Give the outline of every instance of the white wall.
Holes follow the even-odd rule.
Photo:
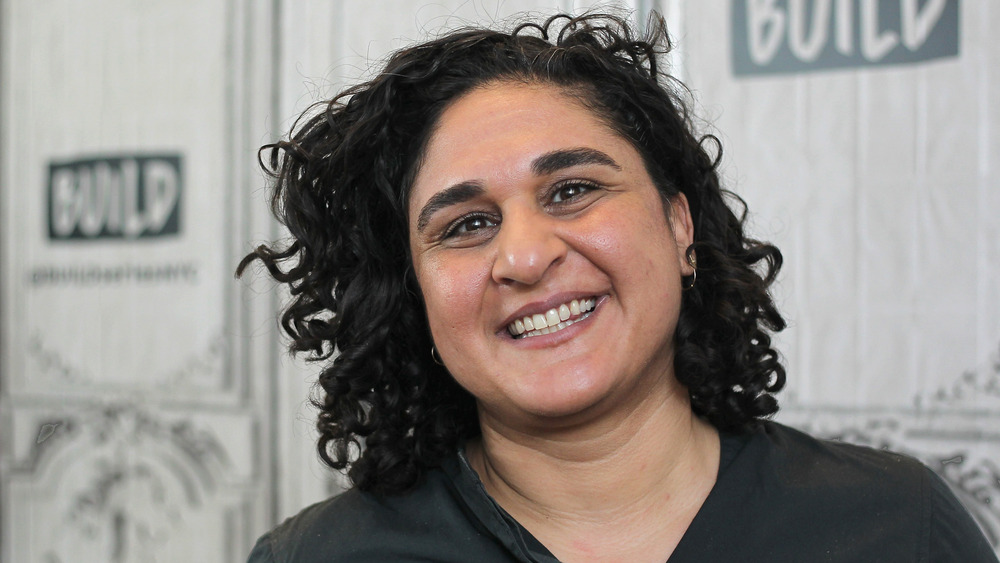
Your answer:
[[[919,63],[762,76],[734,77],[728,29],[733,2],[686,4],[682,34],[689,84],[725,146],[724,170],[728,185],[748,200],[754,233],[780,246],[787,262],[777,289],[778,302],[791,327],[778,338],[789,372],[780,419],[822,434],[904,451],[918,457],[942,474],[979,518],[996,546],[1000,544],[1000,223],[1000,47],[995,30],[1000,26],[1000,7],[993,1],[964,1],[959,3],[959,55]],[[899,28],[894,31],[882,23],[880,33],[899,43]]]
[[[270,338],[254,338],[274,321],[243,305],[254,288],[233,283],[232,270],[249,237],[274,232],[261,207],[248,204],[263,180],[253,171],[254,147],[264,140],[272,81],[270,12],[266,3],[176,1],[168,3],[142,3],[126,0],[32,2],[0,1],[0,100],[0,212],[2,319],[0,416],[2,420],[0,560],[7,561],[239,561],[258,530],[270,522],[270,404],[264,391],[276,353]],[[55,230],[50,230],[47,188],[51,164],[103,158],[103,164],[77,166],[79,182],[57,183]],[[145,167],[140,159],[157,155],[176,159],[165,175],[145,178],[147,190],[137,189]],[[172,232],[160,220],[176,210],[177,221]]]

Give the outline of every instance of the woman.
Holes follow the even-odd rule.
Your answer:
[[[778,410],[774,396],[786,379],[768,334],[785,326],[767,291],[782,262],[777,248],[745,237],[742,220],[726,204],[743,202],[719,187],[717,139],[695,136],[677,83],[656,67],[669,46],[663,20],[653,17],[642,40],[620,18],[559,16],[509,32],[464,30],[397,52],[377,77],[338,96],[265,153],[277,184],[272,205],[294,239],[288,248],[258,247],[238,268],[260,259],[276,279],[289,284],[294,299],[281,320],[294,349],[326,363],[320,375],[319,454],[333,469],[348,470],[354,489],[311,507],[260,539],[249,561],[853,561],[996,560],[988,544],[941,480],[912,459],[857,447],[824,443],[764,419]]]

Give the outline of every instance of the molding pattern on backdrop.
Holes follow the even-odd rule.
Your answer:
[[[1000,344],[996,354],[987,367],[975,370],[967,370],[949,385],[943,385],[931,393],[916,396],[913,401],[917,409],[926,408],[961,408],[974,398],[978,408],[983,403],[989,410],[1000,413]]]
[[[217,477],[231,464],[224,448],[212,433],[199,429],[188,419],[165,421],[142,409],[136,404],[123,403],[97,406],[64,416],[39,419],[36,425],[36,437],[27,456],[13,465],[12,470],[19,473],[36,474],[56,452],[72,445],[85,443],[96,451],[111,446],[115,452],[123,451],[116,448],[141,445],[150,440],[173,451],[202,486],[190,490],[192,499],[196,499],[195,489],[209,491],[215,488]]]
[[[26,353],[27,358],[36,362],[40,374],[59,381],[82,385],[89,383],[92,378],[86,374],[84,370],[72,365],[56,350],[47,347],[40,333],[36,331],[31,334],[28,339]]]
[[[225,376],[225,362],[229,349],[229,343],[221,331],[210,339],[207,347],[201,352],[190,356],[181,362],[181,366],[173,371],[158,379],[158,388],[172,389],[179,385],[199,389],[212,387],[221,389],[224,385],[217,381]],[[215,379],[216,385],[211,385]]]
[[[782,406],[780,419],[818,437],[895,451],[914,457],[925,463],[948,483],[960,500],[978,521],[992,545],[1000,551],[1000,423],[1000,353],[984,367],[965,371],[951,383],[914,397],[912,408],[892,409],[825,405],[819,406],[798,403],[792,395],[788,404]]]
[[[229,343],[220,329],[208,342],[201,351],[196,352],[180,360],[176,369],[157,375],[150,389],[170,389],[176,391],[178,386],[194,389],[224,389],[226,376],[225,363],[229,349]],[[96,382],[93,374],[86,368],[74,365],[61,354],[58,350],[48,346],[40,332],[35,331],[28,338],[26,357],[35,364],[37,371],[31,372],[57,382],[70,384],[82,391],[86,391],[88,387],[135,389],[131,386]],[[60,388],[58,394],[64,394],[66,389]]]
[[[199,428],[189,420],[168,421],[157,417],[131,403],[94,407],[76,413],[39,419],[34,427],[36,438],[25,456],[12,465],[11,477],[37,492],[30,495],[36,502],[49,497],[44,491],[59,491],[56,499],[45,500],[61,537],[70,537],[103,549],[108,561],[117,562],[140,560],[164,547],[183,525],[186,514],[200,510],[208,504],[231,465],[224,448],[213,434]],[[69,561],[65,546],[50,546],[43,551],[45,561]]]

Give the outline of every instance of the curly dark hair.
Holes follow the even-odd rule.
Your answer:
[[[264,146],[260,153],[261,166],[274,178],[273,211],[290,232],[291,242],[260,246],[241,261],[236,275],[258,259],[277,281],[288,284],[293,298],[280,319],[293,352],[304,352],[324,365],[318,379],[318,454],[331,468],[345,470],[356,487],[380,494],[400,493],[417,484],[423,474],[479,432],[475,400],[429,354],[432,343],[420,290],[414,278],[408,242],[408,195],[426,144],[440,115],[453,101],[474,88],[504,80],[553,85],[580,101],[636,148],[665,201],[683,192],[691,208],[698,268],[695,286],[684,292],[676,331],[675,376],[689,389],[693,411],[721,430],[743,430],[778,410],[773,394],[784,386],[785,374],[769,335],[786,326],[767,291],[783,261],[777,248],[744,235],[745,203],[721,187],[717,172],[722,148],[714,135],[697,136],[688,109],[689,91],[657,66],[671,46],[662,17],[653,13],[641,38],[624,18],[610,15],[554,16],[541,23],[522,23],[509,32],[486,29],[465,29],[394,53],[378,76],[308,110],[293,127],[288,139]]]

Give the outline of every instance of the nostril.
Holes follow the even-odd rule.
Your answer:
[[[563,261],[567,251],[567,246],[551,223],[545,216],[533,216],[518,220],[507,215],[497,236],[497,253],[493,269],[493,277],[497,283],[508,284],[534,284],[543,279],[552,267]]]
[[[514,245],[503,246],[498,253],[493,270],[494,279],[499,283],[512,283],[533,284],[541,280],[552,267],[562,262],[565,252],[561,245],[552,241],[541,241],[537,240],[521,241]]]

